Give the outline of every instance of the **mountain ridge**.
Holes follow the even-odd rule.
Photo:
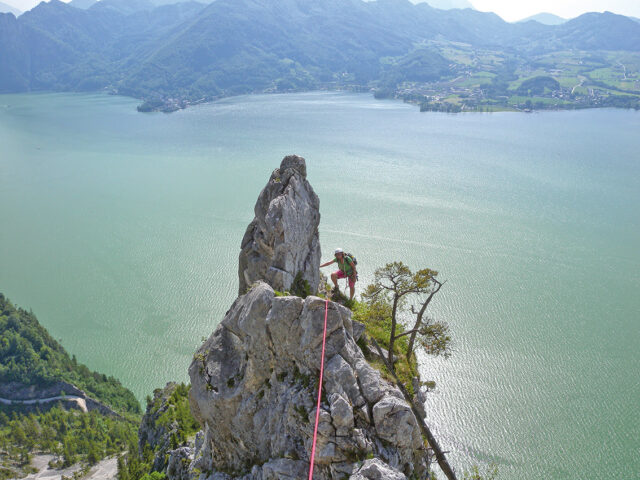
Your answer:
[[[467,8],[474,9],[474,6],[467,0],[426,0],[425,4],[426,3],[435,8],[446,10],[451,9],[465,9]]]
[[[22,11],[10,5],[3,2],[0,2],[0,13],[10,13],[17,17],[22,13]]]
[[[396,88],[401,82],[423,82],[456,77],[465,65],[454,58],[444,58],[437,44],[444,42],[467,44],[477,49],[494,49],[520,58],[519,63],[527,63],[529,56],[574,49],[640,52],[640,25],[629,18],[609,13],[584,15],[557,26],[543,25],[537,22],[509,23],[494,14],[467,9],[438,10],[425,3],[413,4],[407,0],[381,0],[374,2],[355,0],[286,0],[276,3],[259,0],[218,0],[207,5],[191,2],[154,7],[151,0],[138,0],[134,3],[117,0],[103,0],[84,10],[53,0],[41,4],[17,18],[0,17],[0,51],[8,52],[0,57],[0,93],[44,90],[65,91],[107,91],[155,101],[173,99],[178,108],[184,103],[254,92],[280,92],[326,88]]]
[[[530,21],[535,21],[545,25],[559,25],[567,22],[569,20],[562,17],[546,12],[542,12],[537,14],[530,16],[518,21],[517,23],[522,23]]]

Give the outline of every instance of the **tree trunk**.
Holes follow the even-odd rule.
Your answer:
[[[443,283],[437,282],[434,278],[434,280],[438,285],[437,289],[432,292],[424,303],[417,315],[417,319],[415,324],[412,330],[413,330],[412,334],[411,334],[408,346],[407,360],[409,360],[411,356],[414,346],[415,339],[418,331],[421,326],[423,316],[430,302],[434,296],[439,290],[442,287]]]
[[[422,432],[425,436],[429,445],[434,453],[438,464],[448,480],[457,480],[455,473],[449,464],[440,446],[426,424],[425,418],[421,415],[413,400],[404,386],[395,373],[390,363],[385,360],[382,350],[375,339],[371,338],[372,342],[377,349],[378,353],[385,363],[386,366],[395,379],[397,384],[406,400],[409,404],[418,422]]]
[[[396,322],[397,322],[396,317],[397,309],[399,298],[400,297],[396,294],[394,298],[392,310],[392,323],[389,344],[388,357],[388,361],[391,366],[392,371],[393,369],[393,349],[395,340]]]
[[[414,325],[409,341],[408,345],[407,360],[409,360],[411,356],[414,347],[415,339],[419,329],[421,326],[424,313],[435,292],[432,292],[428,298],[423,304],[420,310],[417,315],[416,323]]]

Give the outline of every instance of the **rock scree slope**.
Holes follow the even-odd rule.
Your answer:
[[[204,429],[196,437],[195,448],[182,447],[169,453],[167,474],[170,479],[231,480],[307,479],[316,409],[316,399],[322,343],[325,300],[318,297],[276,296],[273,289],[285,290],[299,272],[316,292],[318,286],[320,254],[318,238],[319,201],[306,179],[306,165],[302,157],[288,156],[271,176],[256,205],[256,217],[247,228],[240,256],[240,294],[214,332],[197,351],[189,368],[191,410]],[[417,419],[399,389],[382,378],[379,372],[369,365],[357,343],[363,329],[352,321],[350,309],[329,301],[328,310],[325,367],[314,479],[385,479],[428,478],[427,453]]]

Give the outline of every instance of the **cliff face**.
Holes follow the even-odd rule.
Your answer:
[[[314,422],[322,340],[325,301],[317,297],[276,297],[269,285],[260,281],[245,295],[238,298],[218,328],[198,351],[190,367],[192,412],[205,427],[204,445],[197,460],[198,469],[208,472],[223,471],[254,479],[281,478],[304,478],[308,471]],[[382,379],[378,371],[369,366],[355,341],[350,310],[330,301],[328,315],[325,373],[314,478],[323,479],[344,478],[356,474],[366,458],[375,457],[394,469],[397,475],[425,472],[423,440],[415,417],[399,390]]]
[[[320,219],[319,200],[312,187],[306,179],[306,163],[302,157],[292,155],[284,158],[279,168],[275,170],[259,196],[254,209],[255,217],[248,227],[242,241],[239,259],[239,295],[244,294],[252,283],[262,279],[278,291],[288,291],[297,275],[308,282],[311,293],[317,293],[319,281],[320,247],[318,233],[318,227]]]
[[[177,387],[176,383],[170,382],[162,389],[155,389],[152,402],[148,404],[140,425],[138,435],[138,449],[141,454],[147,445],[151,450],[155,452],[152,468],[153,471],[162,471],[166,469],[167,455],[171,450],[171,438],[180,427],[177,422],[173,422],[166,424],[160,421],[163,414],[171,407],[169,398]]]
[[[317,385],[321,358],[325,300],[317,297],[275,296],[274,288],[285,290],[299,272],[317,290],[320,251],[318,240],[318,200],[307,181],[304,158],[285,157],[280,168],[274,172],[256,204],[256,217],[247,229],[240,258],[241,293],[212,335],[198,350],[189,369],[191,383],[190,400],[192,412],[204,428],[193,449],[186,447],[170,452],[168,475],[171,479],[230,480],[302,479],[307,478],[316,410]],[[400,391],[386,381],[366,361],[357,343],[364,326],[352,322],[350,309],[329,301],[328,308],[325,367],[314,479],[382,479],[427,478],[427,454],[417,420]]]

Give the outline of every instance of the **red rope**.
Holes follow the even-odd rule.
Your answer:
[[[318,395],[316,415],[314,431],[309,472],[308,480],[312,480],[313,476],[314,462],[317,437],[317,432],[319,421],[320,408],[323,376],[325,352],[326,336],[327,326],[328,304],[329,298],[327,297],[325,304],[324,327],[323,334],[322,351],[319,382],[318,391]]]

